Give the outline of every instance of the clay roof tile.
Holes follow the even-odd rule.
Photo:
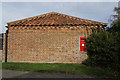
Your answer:
[[[55,12],[52,12],[44,14],[41,15],[28,18],[15,21],[6,23],[9,25],[54,25],[52,24],[57,25],[67,25],[68,24],[75,25],[86,24],[84,25],[92,24],[96,24],[101,25],[99,24],[103,25],[107,25],[107,23],[104,23],[91,20],[84,19],[80,18],[67,15]]]

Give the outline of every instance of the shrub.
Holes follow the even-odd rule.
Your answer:
[[[120,34],[119,33],[115,33],[113,34],[106,31],[102,31],[104,32],[95,32],[88,37],[87,40],[87,45],[86,43],[87,49],[88,59],[84,62],[82,63],[85,64],[93,66],[97,66],[113,69],[118,70],[120,68],[120,64],[118,63],[118,59],[120,59],[120,53],[119,55],[120,49],[120,40],[119,42],[120,38]]]

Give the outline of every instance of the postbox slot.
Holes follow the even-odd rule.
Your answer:
[[[85,51],[85,37],[80,37],[80,51]]]

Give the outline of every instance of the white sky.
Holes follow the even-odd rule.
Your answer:
[[[120,0],[0,0],[3,2],[118,2]]]
[[[47,1],[48,0],[43,0],[45,1],[43,2],[38,2],[42,0],[4,0],[4,1],[2,0],[2,4],[1,2],[0,5],[3,7],[0,7],[1,10],[2,8],[2,14],[0,12],[0,18],[1,16],[2,15],[2,22],[0,21],[3,24],[1,25],[0,26],[0,33],[1,33],[5,32],[6,28],[5,27],[6,23],[9,22],[25,18],[39,15],[50,12],[57,12],[73,16],[82,18],[87,19],[103,22],[109,23],[108,22],[108,20],[111,15],[115,13],[114,12],[113,10],[115,6],[118,6],[118,3],[116,3],[120,0],[85,0],[83,1],[85,2],[81,2],[84,0],[74,0],[76,2],[70,2],[70,0],[62,0],[61,1],[66,1],[68,2],[58,2],[58,1],[60,1],[60,0],[58,0],[57,3],[53,2],[57,0],[54,0],[51,2],[44,2]],[[50,1],[51,1],[51,0],[49,0]],[[114,2],[115,1],[117,2]]]

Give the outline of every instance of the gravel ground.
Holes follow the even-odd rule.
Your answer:
[[[6,70],[2,70],[2,77],[5,78],[92,78],[92,77],[78,74],[71,74],[59,73],[55,73],[41,72],[34,72],[24,71],[20,71]]]

